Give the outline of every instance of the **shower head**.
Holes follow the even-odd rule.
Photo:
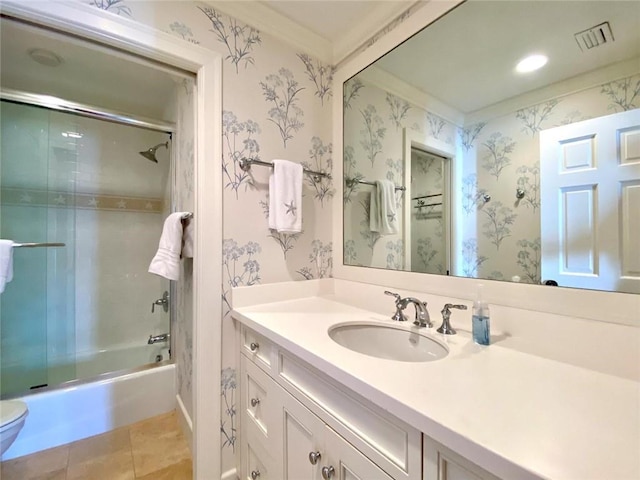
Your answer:
[[[155,163],[159,163],[156,157],[156,152],[159,147],[163,146],[168,149],[168,142],[164,142],[166,143],[161,143],[156,145],[146,150],[138,153],[147,159]]]

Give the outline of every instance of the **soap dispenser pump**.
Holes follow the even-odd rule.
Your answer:
[[[490,316],[488,304],[483,299],[483,285],[479,283],[477,290],[477,296],[472,308],[472,334],[474,342],[481,345],[490,345]]]

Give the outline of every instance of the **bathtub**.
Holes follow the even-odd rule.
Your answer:
[[[24,427],[14,443],[2,457],[3,461],[57,446],[102,433],[157,415],[173,410],[176,406],[175,365],[167,360],[127,370],[103,374],[91,379],[81,379],[46,388],[39,392],[17,398],[27,403],[29,411]],[[101,352],[76,364],[77,371],[89,375],[97,368],[103,368],[105,359],[113,361],[113,367],[121,366],[126,359],[122,356],[140,354],[143,349],[147,353],[151,350],[141,347],[137,353],[120,351],[113,355],[107,352]],[[151,360],[155,361],[156,352]]]

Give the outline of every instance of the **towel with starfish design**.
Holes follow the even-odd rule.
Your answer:
[[[285,160],[273,160],[273,172],[269,179],[269,228],[274,229],[281,233],[298,233],[302,231],[302,198],[303,166],[293,162]]]
[[[375,182],[375,186],[371,193],[370,208],[370,231],[377,232],[381,235],[389,235],[398,233],[398,224],[395,195],[395,184],[388,180],[379,180]]]

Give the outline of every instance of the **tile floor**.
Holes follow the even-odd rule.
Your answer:
[[[187,442],[179,426],[175,412],[158,416],[96,436],[26,456],[0,463],[0,479],[6,480],[191,480],[193,475],[191,455]]]

